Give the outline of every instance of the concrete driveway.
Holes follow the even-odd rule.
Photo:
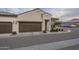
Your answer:
[[[5,49],[3,50],[8,49],[6,50],[11,49],[12,49],[24,47],[27,47],[35,45],[44,44],[56,42],[68,40],[70,40],[74,39],[79,38],[79,29],[78,31],[74,31],[70,33],[54,34],[48,34],[44,35],[32,36],[25,36],[19,37],[21,36],[15,37],[1,38],[0,39],[0,49]]]
[[[60,49],[58,50],[63,49],[61,50],[66,49],[64,50],[68,49],[68,46],[70,50],[70,46],[74,46],[78,45],[77,48],[79,45],[79,38],[76,39],[67,40],[55,42],[43,44],[35,45],[27,47],[15,48],[15,50],[56,50]],[[73,49],[74,49],[74,48],[73,47]],[[78,47],[78,49],[79,49],[79,48]],[[72,49],[71,48],[71,50],[72,50]]]

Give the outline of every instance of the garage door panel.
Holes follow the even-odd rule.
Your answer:
[[[20,22],[19,25],[19,31],[22,32],[34,32],[41,31],[41,22]]]
[[[12,31],[12,23],[8,22],[0,22],[0,33],[11,33]]]

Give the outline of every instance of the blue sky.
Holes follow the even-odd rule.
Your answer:
[[[79,18],[79,8],[40,8],[43,10],[52,14],[53,17],[55,17],[59,18],[64,21],[71,20],[71,18]],[[0,8],[0,11],[3,11],[15,13],[20,13],[34,9],[35,8]]]

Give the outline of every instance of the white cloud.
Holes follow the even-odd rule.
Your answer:
[[[50,12],[54,17],[59,17],[61,20],[66,21],[70,20],[74,18],[79,18],[79,8],[52,8]]]

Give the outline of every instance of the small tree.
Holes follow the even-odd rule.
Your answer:
[[[61,23],[58,18],[51,18],[51,23],[52,21],[51,27],[54,28],[57,26],[59,26]]]
[[[58,26],[62,23],[58,21],[54,23],[54,27]]]

